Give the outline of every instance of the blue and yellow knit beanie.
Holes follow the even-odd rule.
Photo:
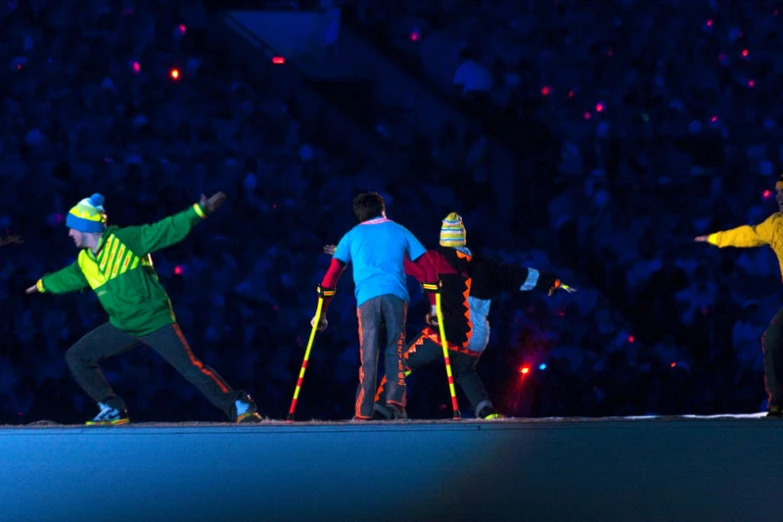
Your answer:
[[[104,198],[101,194],[96,193],[91,196],[80,201],[77,205],[70,209],[66,219],[66,227],[82,232],[89,233],[100,233],[105,230],[107,217],[103,206]]]
[[[466,230],[463,224],[462,218],[456,213],[452,212],[443,220],[440,235],[440,245],[447,247],[458,247],[466,245]]]

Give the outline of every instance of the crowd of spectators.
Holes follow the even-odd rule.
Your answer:
[[[774,186],[783,156],[779,143],[781,109],[772,101],[781,83],[780,17],[773,2],[496,1],[476,2],[358,2],[355,19],[386,39],[390,50],[416,59],[422,80],[464,109],[476,124],[466,136],[447,124],[441,136],[411,151],[408,170],[389,176],[387,158],[329,152],[319,144],[328,128],[304,128],[291,102],[248,78],[247,71],[200,31],[183,25],[178,9],[187,2],[126,2],[123,7],[97,0],[88,8],[68,2],[13,2],[0,7],[0,94],[7,116],[0,132],[1,233],[24,238],[0,249],[0,423],[82,422],[97,412],[70,377],[62,357],[68,346],[106,318],[93,295],[25,296],[22,291],[41,275],[71,263],[76,254],[64,228],[64,213],[80,199],[101,191],[111,223],[126,225],[154,221],[184,208],[202,193],[225,189],[231,201],[182,243],[155,256],[156,267],[193,349],[237,388],[249,391],[265,415],[283,419],[293,390],[316,301],[315,289],[328,263],[320,245],[334,242],[354,224],[349,202],[356,190],[376,189],[386,196],[389,216],[411,229],[425,245],[435,247],[442,217],[453,210],[463,214],[470,247],[508,262],[553,271],[580,292],[571,295],[507,294],[492,302],[493,337],[479,368],[500,410],[515,416],[586,416],[759,411],[765,407],[759,336],[780,302],[778,265],[768,249],[724,250],[692,242],[693,236],[763,219],[775,209]],[[301,418],[350,419],[359,369],[352,284],[344,277],[330,311],[330,329],[317,337],[298,407]],[[135,421],[222,420],[213,407],[148,348],[104,362],[107,379],[125,396]],[[499,214],[486,187],[492,163],[483,149],[487,139],[505,139],[518,155],[515,188],[520,207],[511,215]],[[410,379],[409,412],[412,417],[450,417],[445,371],[436,364]],[[488,71],[492,85],[471,97],[453,80],[467,59]],[[411,282],[410,335],[423,325],[425,309],[419,289]]]

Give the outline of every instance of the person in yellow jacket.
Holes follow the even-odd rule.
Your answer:
[[[756,225],[745,225],[732,229],[695,237],[695,242],[706,242],[721,248],[728,247],[747,248],[765,246],[770,246],[777,257],[783,276],[783,174],[776,184],[776,200],[780,210],[773,214],[761,223]],[[762,337],[763,363],[765,378],[765,387],[769,398],[768,417],[783,417],[783,307],[774,316]]]

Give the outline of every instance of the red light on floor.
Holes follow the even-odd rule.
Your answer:
[[[172,69],[170,73],[171,78],[176,80],[180,77],[180,73],[178,69],[174,68],[176,69]]]
[[[285,62],[285,58],[280,56],[276,56],[272,58],[272,63],[275,64],[284,64]]]

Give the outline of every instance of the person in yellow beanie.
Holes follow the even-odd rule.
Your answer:
[[[744,225],[732,229],[695,237],[694,241],[708,243],[721,248],[729,247],[746,248],[770,246],[777,257],[781,271],[783,275],[783,175],[781,175],[775,186],[776,190],[776,200],[779,210],[757,225]],[[783,417],[783,307],[773,317],[762,337],[763,362],[765,387],[768,395],[768,417]]]
[[[151,254],[183,240],[197,224],[220,207],[227,197],[221,191],[209,198],[202,196],[199,202],[181,212],[153,224],[127,227],[108,226],[103,195],[95,194],[82,200],[68,212],[66,223],[70,236],[80,251],[74,263],[56,272],[45,275],[25,291],[29,294],[38,293],[64,294],[91,288],[108,314],[109,321],[88,333],[74,344],[65,354],[67,364],[76,381],[88,395],[98,403],[101,412],[86,424],[110,426],[129,423],[125,401],[115,393],[98,367],[98,363],[106,358],[123,353],[142,343],[156,351],[232,420],[239,422],[258,422],[262,420],[252,399],[243,391],[233,390],[216,371],[202,363],[193,353],[177,322],[169,299],[154,269]]]
[[[516,291],[547,290],[550,294],[558,289],[572,292],[576,290],[563,284],[554,275],[529,268],[503,263],[494,259],[478,255],[467,248],[467,235],[461,216],[451,212],[442,222],[438,249],[428,250],[426,256],[437,271],[441,284],[441,305],[446,339],[450,354],[455,381],[469,401],[477,419],[494,419],[504,417],[495,408],[477,371],[477,364],[489,341],[490,329],[488,318],[492,297],[505,290]],[[442,346],[436,315],[431,311],[427,316],[427,325],[405,351],[406,371],[411,373],[434,361],[443,361]],[[378,418],[389,418],[384,398],[385,378],[380,384],[376,393],[375,412]],[[427,276],[419,267],[406,260],[405,273],[424,283]],[[323,248],[326,253],[331,253],[334,246],[328,245]]]

